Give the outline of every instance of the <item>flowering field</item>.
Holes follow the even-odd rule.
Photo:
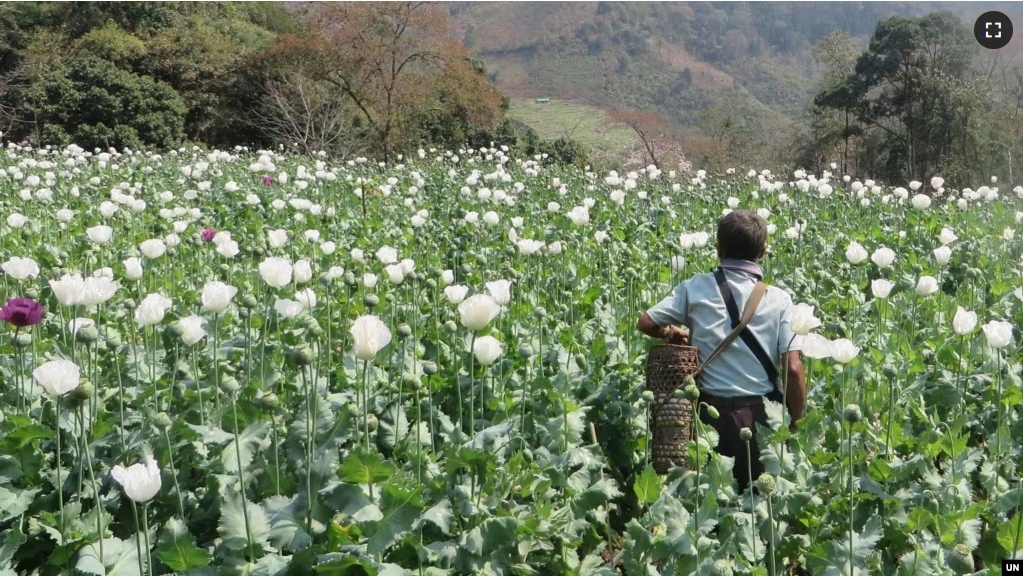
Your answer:
[[[1023,558],[1019,336],[1023,304],[1019,192],[944,189],[940,178],[899,188],[824,175],[758,173],[600,175],[509,157],[500,150],[422,153],[398,166],[192,149],[163,154],[25,150],[11,146],[1,164],[4,319],[9,327],[0,358],[0,572],[7,574],[760,574],[997,574],[1001,558]],[[715,221],[728,209],[755,209],[771,223],[766,280],[792,293],[807,340],[809,407],[796,433],[790,433],[780,405],[771,404],[758,497],[736,495],[728,460],[711,453],[715,433],[704,427],[688,448],[695,467],[658,477],[648,465],[648,395],[643,394],[647,339],[634,330],[636,318],[684,277],[713,267]]]

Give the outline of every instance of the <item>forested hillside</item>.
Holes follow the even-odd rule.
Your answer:
[[[37,145],[77,145],[87,148],[165,148],[190,143],[218,146],[284,147],[298,152],[395,159],[423,147],[454,149],[506,144],[527,155],[547,154],[551,161],[632,170],[653,164],[666,169],[685,169],[692,161],[709,168],[768,165],[820,170],[834,162],[850,173],[891,182],[919,179],[939,170],[953,183],[992,175],[1013,180],[1023,148],[1023,72],[1017,41],[996,52],[978,46],[971,25],[981,10],[999,9],[1023,21],[1014,4],[911,2],[753,2],[356,3],[22,2],[0,4],[0,127],[5,139]]]
[[[518,137],[503,120],[505,101],[488,79],[485,64],[472,58],[449,28],[448,15],[436,4],[400,2],[348,3],[148,2],[22,2],[0,4],[0,129],[6,139],[38,145],[162,149],[190,142],[227,147],[239,145],[285,147],[308,155],[324,151],[343,156],[367,155],[387,159],[429,144],[448,148],[502,141],[514,144]],[[562,157],[573,161],[579,150],[563,144],[540,142],[533,134],[524,134],[524,151],[560,151]]]
[[[447,4],[465,43],[485,62],[496,85],[512,99],[513,112],[540,96],[593,107],[595,111],[641,110],[658,115],[681,138],[690,156],[713,163],[754,163],[759,160],[807,165],[831,158],[834,135],[815,139],[807,130],[823,113],[812,106],[827,75],[853,73],[858,55],[867,49],[879,23],[897,15],[916,18],[946,10],[963,25],[958,30],[942,29],[930,37],[920,36],[919,57],[925,59],[929,48],[966,42],[960,61],[971,63],[954,71],[958,83],[981,93],[1010,94],[1014,83],[1016,42],[996,54],[981,49],[973,39],[972,24],[981,11],[1000,10],[1018,19],[1023,15],[1013,3],[882,2],[642,2],[504,3],[470,2]],[[889,176],[900,172],[897,159],[887,157],[882,149],[892,145],[874,142],[859,160],[862,168]],[[856,121],[840,127],[861,136],[867,133]],[[963,146],[972,150],[971,162],[976,162],[981,145]],[[930,75],[933,67],[920,64],[920,72]],[[971,78],[970,73],[986,71],[980,78]],[[947,153],[941,162],[952,162]]]
[[[513,98],[551,97],[578,100],[608,108],[633,107],[660,109],[672,119],[687,125],[699,125],[699,111],[713,105],[723,94],[736,99],[742,108],[775,119],[801,113],[820,73],[812,51],[816,43],[834,31],[844,31],[862,49],[880,21],[893,15],[918,16],[946,9],[972,22],[982,11],[1000,9],[1010,15],[1020,10],[1010,3],[882,2],[461,2],[445,4],[466,43],[488,66],[499,87]]]

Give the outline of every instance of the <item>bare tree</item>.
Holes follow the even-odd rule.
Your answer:
[[[663,160],[663,156],[670,150],[674,150],[680,139],[668,134],[667,123],[657,114],[641,111],[616,111],[611,114],[612,121],[631,128],[638,137],[650,163],[660,170]]]
[[[267,79],[263,84],[264,95],[262,104],[251,113],[254,120],[269,138],[296,146],[305,153],[311,155],[323,150],[345,157],[352,156],[364,149],[365,142],[353,125],[353,112],[345,100],[337,97],[328,86],[293,71],[281,79]]]

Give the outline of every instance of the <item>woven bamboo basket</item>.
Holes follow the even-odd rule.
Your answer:
[[[684,444],[692,439],[694,411],[690,400],[675,398],[675,391],[681,388],[686,376],[694,374],[700,366],[697,347],[665,344],[650,348],[647,363],[646,386],[654,395],[652,410],[652,453],[653,467],[658,474],[665,474],[673,467],[686,467],[686,450]]]

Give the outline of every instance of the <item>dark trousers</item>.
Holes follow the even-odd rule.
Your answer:
[[[747,489],[751,472],[754,483],[764,471],[760,458],[760,449],[757,442],[755,422],[767,425],[766,411],[762,400],[749,405],[729,399],[700,394],[700,419],[703,424],[713,427],[720,437],[716,451],[723,456],[734,458],[733,473],[740,495]],[[742,440],[740,433],[743,428],[748,428],[754,434],[749,443],[749,458],[747,457],[746,442]],[[719,412],[718,419],[711,418],[704,403],[714,406]]]

